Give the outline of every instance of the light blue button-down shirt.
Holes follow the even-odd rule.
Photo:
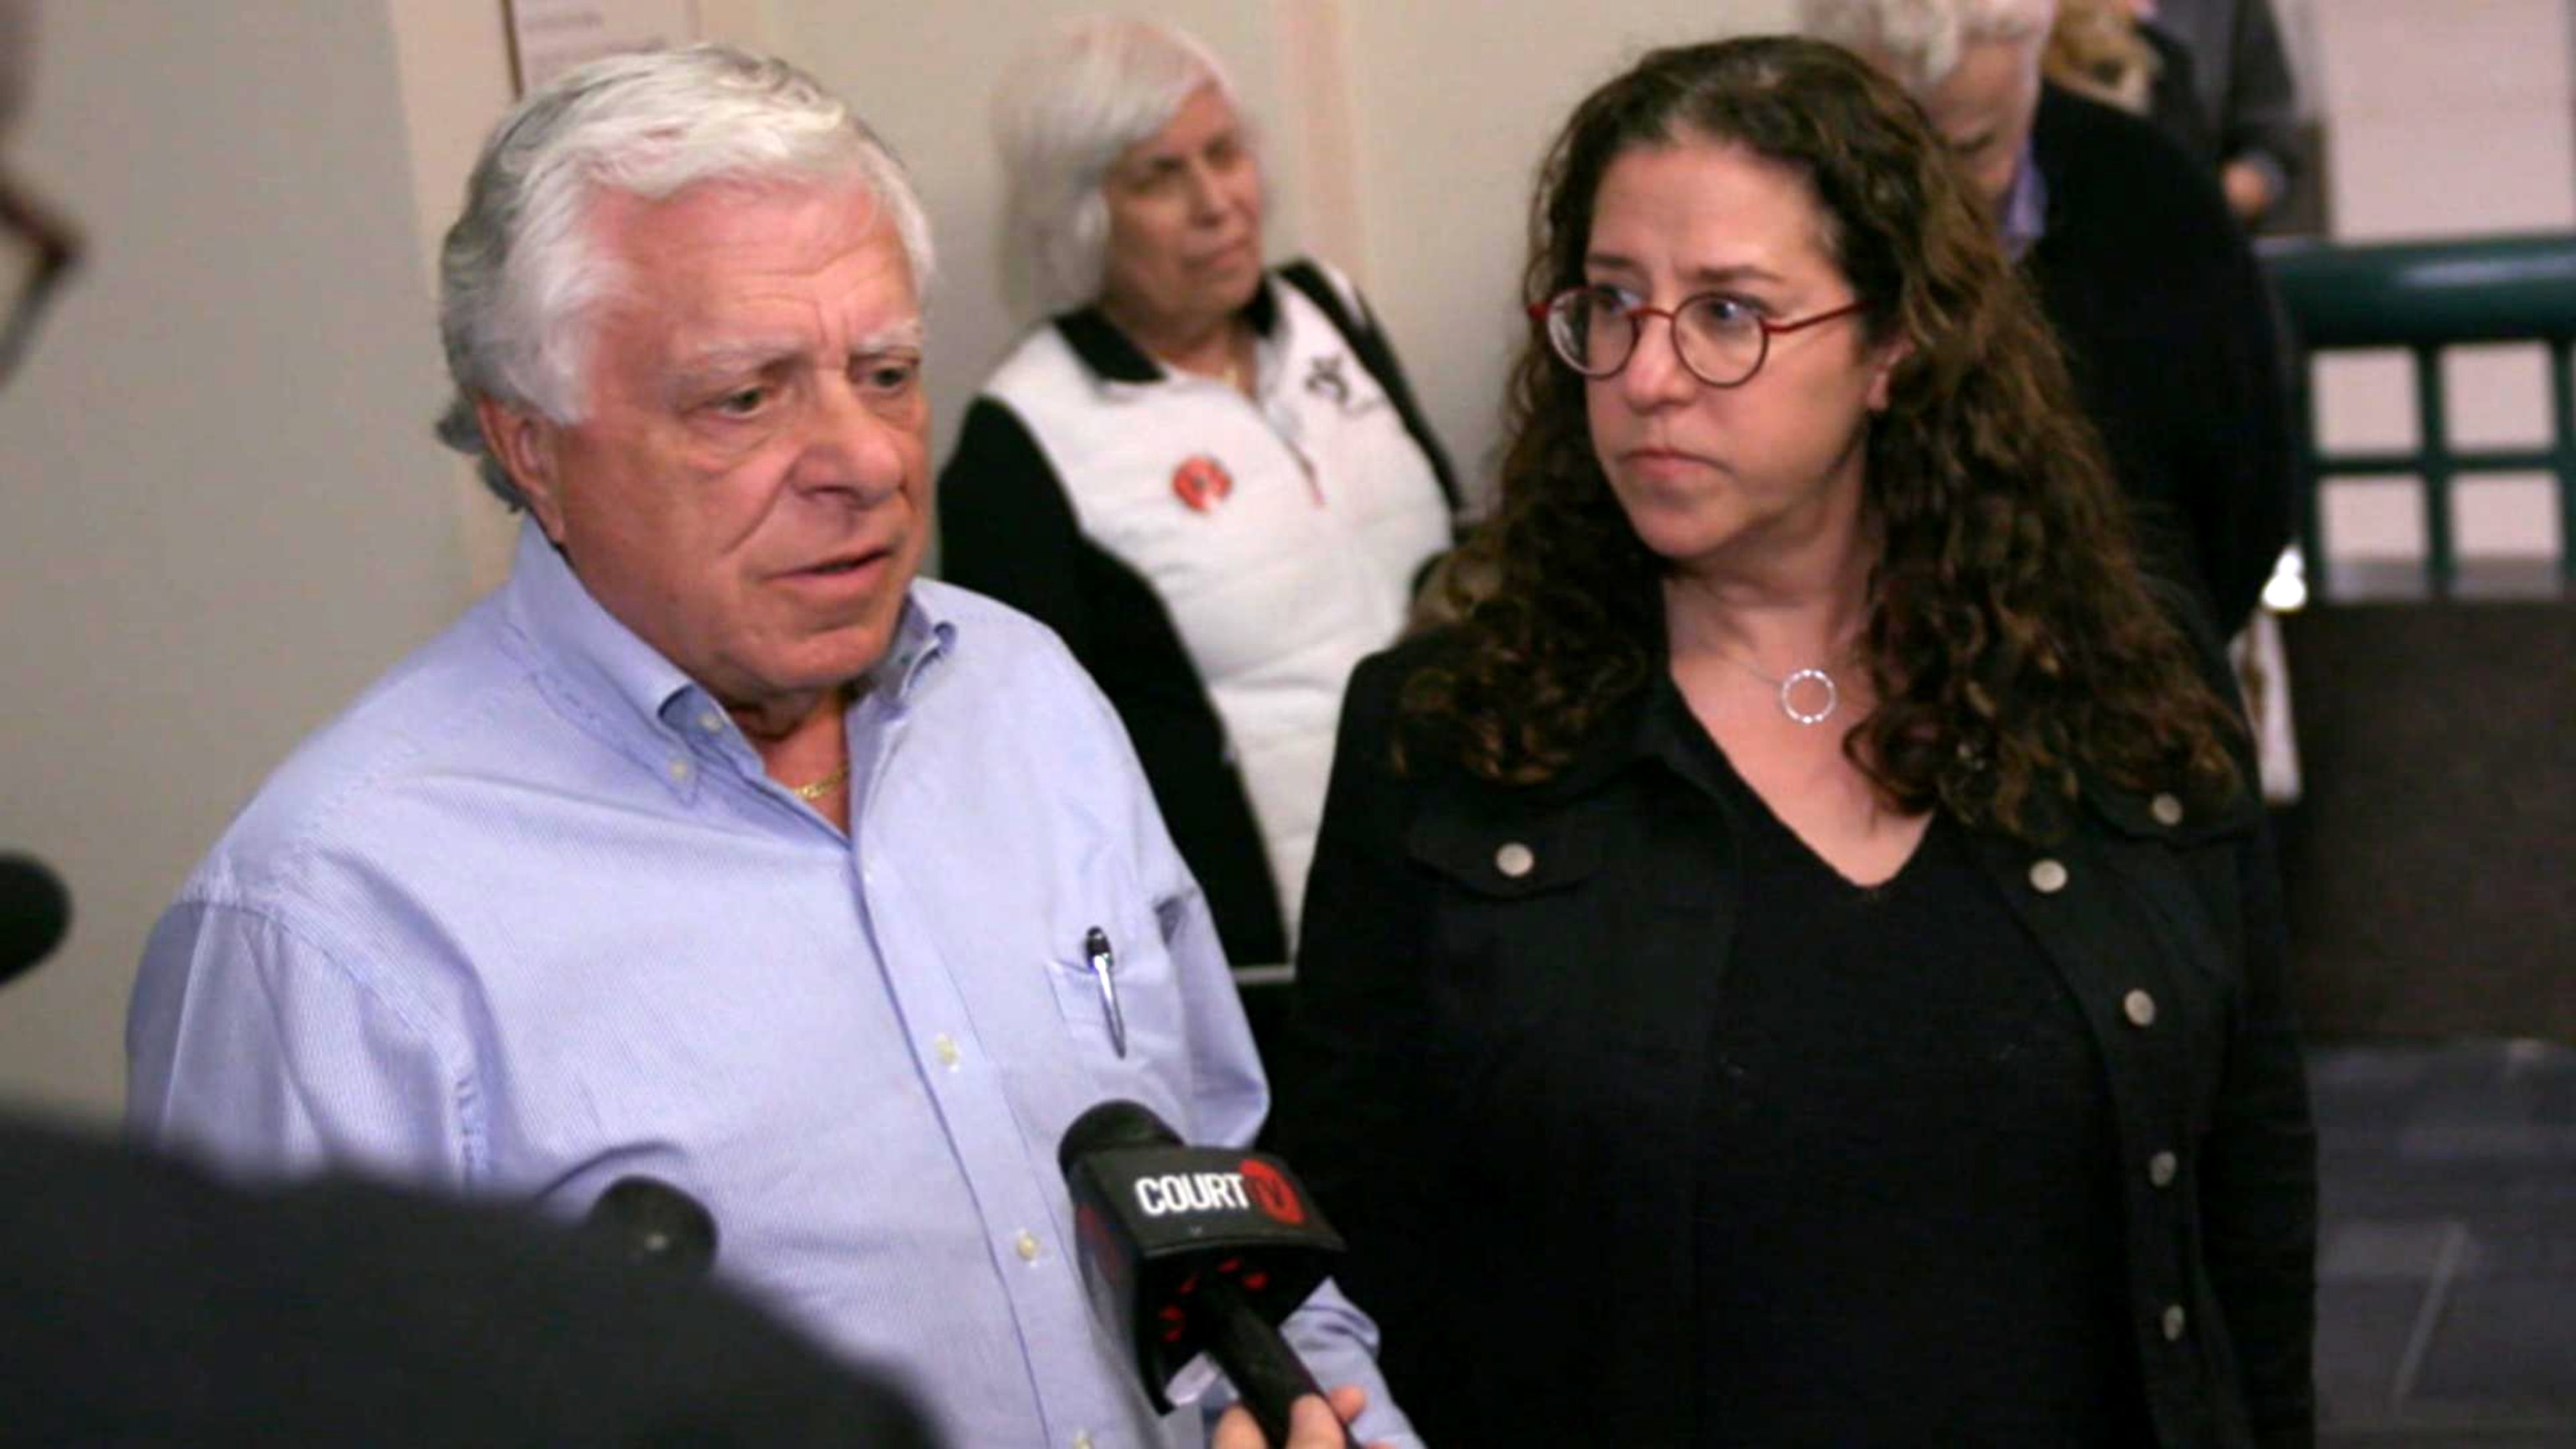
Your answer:
[[[1203,901],[1168,839],[1116,717],[1050,633],[999,604],[932,582],[916,583],[895,642],[848,712],[854,829],[847,836],[773,782],[717,701],[599,607],[532,526],[506,586],[397,667],[282,765],[192,876],[148,944],[129,1018],[131,1129],[254,1177],[346,1169],[577,1216],[618,1176],[650,1174],[704,1201],[720,1223],[719,1274],[844,1351],[897,1368],[960,1446],[1197,1444],[1204,1430],[1192,1409],[1156,1420],[1126,1355],[1089,1314],[1055,1149],[1071,1119],[1105,1097],[1140,1100],[1193,1142],[1248,1142],[1266,1109],[1266,1087]],[[1328,1285],[1289,1325],[1321,1381],[1369,1387],[1363,1437],[1410,1437],[1375,1375],[1372,1327]],[[1082,946],[1094,926],[1112,941],[1128,1050],[1118,1053]]]

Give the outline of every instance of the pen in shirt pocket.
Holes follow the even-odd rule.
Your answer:
[[[1094,977],[1101,997],[1104,1015],[1114,1050],[1123,1059],[1127,1054],[1126,1030],[1115,980],[1116,958],[1109,938],[1100,926],[1088,928],[1084,944],[1085,958]]]

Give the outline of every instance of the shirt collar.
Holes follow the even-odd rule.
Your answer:
[[[926,670],[955,647],[957,624],[932,595],[918,588],[909,589],[894,635],[884,656],[867,675],[863,697],[884,697],[899,704],[912,699]]]
[[[2040,240],[2046,229],[2047,189],[2045,179],[2036,161],[2035,139],[2026,139],[2016,162],[2015,175],[2003,201],[2000,220],[2001,239],[2008,256],[2018,262]]]
[[[1052,323],[1079,361],[1101,382],[1147,384],[1166,380],[1168,371],[1133,341],[1095,303],[1057,316]],[[1277,326],[1280,309],[1275,293],[1276,280],[1267,275],[1240,313],[1258,337],[1268,340]]]
[[[722,712],[712,695],[597,602],[532,517],[523,522],[503,603],[510,626],[532,646],[549,692],[647,768],[660,773],[683,795],[693,792],[693,777],[667,770],[668,739],[686,736],[688,724]],[[893,638],[883,657],[862,678],[861,700],[886,699],[898,706],[913,694],[926,670],[955,645],[956,627],[943,608],[917,588],[908,590]],[[647,733],[608,726],[611,716],[627,718]]]
[[[1734,809],[1728,781],[1737,777],[1717,745],[1697,719],[1672,678],[1664,655],[1657,651],[1651,679],[1613,704],[1564,766],[1533,789],[1537,798],[1560,801],[1582,798],[1624,775],[1641,770],[1661,771],[1693,787],[1724,809]]]
[[[532,516],[522,523],[506,595],[506,612],[513,627],[536,647],[545,662],[589,701],[622,703],[633,714],[647,720],[659,719],[669,701],[695,687],[687,675],[614,617],[587,590]]]

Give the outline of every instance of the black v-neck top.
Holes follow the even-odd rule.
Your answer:
[[[2114,1118],[2086,1023],[2048,960],[1971,857],[1961,828],[1939,815],[1898,875],[1866,889],[1837,874],[1721,764],[1715,783],[1742,820],[1743,913],[1728,961],[1701,1097],[1695,1228],[1702,1441],[1726,1445],[2125,1445],[2152,1442],[2129,1326]]]

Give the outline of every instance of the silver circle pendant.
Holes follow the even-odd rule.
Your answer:
[[[1807,668],[1791,673],[1780,682],[1778,697],[1780,706],[1785,715],[1802,726],[1813,726],[1821,723],[1834,714],[1839,704],[1839,691],[1833,679],[1821,669]],[[1792,692],[1801,682],[1811,680],[1820,684],[1825,692],[1821,707],[1811,711],[1800,710],[1792,701]]]

